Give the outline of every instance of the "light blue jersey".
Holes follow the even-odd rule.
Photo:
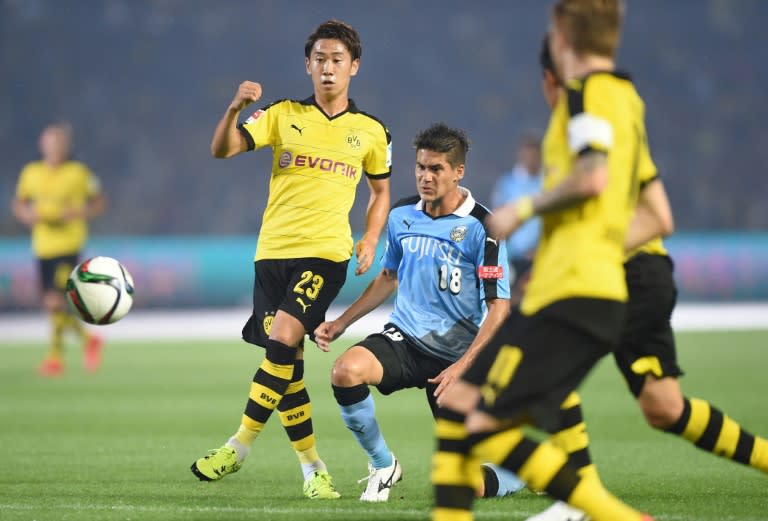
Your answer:
[[[490,211],[476,202],[468,190],[460,188],[466,195],[466,201],[450,215],[433,218],[423,211],[423,201],[417,196],[399,201],[389,214],[387,244],[382,260],[383,268],[397,272],[399,284],[394,309],[389,320],[413,339],[415,345],[428,354],[453,362],[464,354],[476,335],[487,311],[485,299],[510,299],[506,246],[487,236],[483,221]]]

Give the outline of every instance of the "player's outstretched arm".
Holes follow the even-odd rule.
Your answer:
[[[674,221],[671,207],[662,181],[658,177],[644,186],[639,195],[635,214],[632,219],[625,238],[625,250],[629,252],[641,246],[647,242],[657,237],[665,237],[671,235],[674,230]]]
[[[211,145],[211,154],[217,158],[228,158],[243,152],[247,151],[247,142],[243,136],[237,128],[238,115],[247,105],[260,99],[262,92],[261,84],[254,82],[246,81],[241,83],[233,99],[215,129]]]
[[[434,392],[438,406],[442,406],[443,391],[446,389],[462,375],[495,334],[510,314],[510,300],[497,298],[487,300],[488,314],[480,327],[477,334],[464,355],[434,378],[428,380],[429,383],[438,384]]]
[[[371,192],[367,209],[366,227],[363,235],[356,245],[356,254],[357,266],[355,270],[355,275],[360,275],[368,271],[374,260],[376,247],[381,233],[387,221],[387,217],[390,209],[390,183],[389,178],[383,179],[369,179],[368,183]]]
[[[385,269],[380,272],[358,298],[336,320],[324,322],[317,327],[314,333],[315,341],[320,349],[327,352],[330,348],[330,342],[340,337],[349,326],[383,303],[398,287],[397,272]]]
[[[605,188],[608,182],[607,158],[605,153],[598,151],[591,151],[578,157],[575,162],[572,173],[558,185],[547,191],[531,196],[525,196],[512,203],[495,210],[487,219],[490,234],[506,239],[528,219],[534,215],[557,211],[574,206],[599,195]]]

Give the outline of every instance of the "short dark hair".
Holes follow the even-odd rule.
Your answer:
[[[470,143],[466,133],[462,130],[450,127],[444,123],[435,123],[428,128],[420,132],[413,141],[413,145],[416,150],[423,149],[446,154],[446,159],[453,168],[465,163],[466,157],[470,147]]]
[[[362,44],[358,33],[352,26],[344,22],[337,20],[328,20],[318,26],[308,38],[305,44],[305,57],[309,59],[313,47],[318,40],[323,39],[335,39],[341,41],[350,53],[353,61],[359,59],[362,54]]]
[[[548,71],[553,74],[555,74],[555,69],[553,61],[549,44],[549,35],[545,33],[539,55],[539,63],[543,71]]]

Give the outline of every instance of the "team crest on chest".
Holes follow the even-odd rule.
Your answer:
[[[459,225],[451,229],[450,234],[450,239],[455,242],[460,242],[466,237],[467,227],[463,225]]]
[[[354,150],[358,150],[361,146],[361,141],[357,131],[353,129],[347,135],[345,139],[346,143]]]

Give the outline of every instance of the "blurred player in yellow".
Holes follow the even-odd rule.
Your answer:
[[[617,346],[622,329],[627,292],[623,266],[626,233],[637,201],[640,171],[652,165],[645,138],[644,105],[627,75],[615,70],[614,58],[619,42],[623,10],[619,0],[558,0],[552,9],[550,43],[553,59],[565,85],[551,116],[543,146],[545,171],[543,192],[534,196],[527,196],[497,210],[487,221],[493,233],[506,237],[533,215],[543,215],[543,232],[519,314],[506,322],[458,383],[447,390],[436,428],[438,443],[432,472],[436,501],[432,519],[439,521],[470,521],[473,490],[480,476],[478,460],[489,460],[517,473],[532,489],[541,490],[586,512],[595,521],[639,521],[651,518],[625,504],[605,490],[595,473],[580,473],[568,460],[567,451],[549,441],[537,442],[523,433],[522,425],[530,424],[551,432],[561,424],[561,407],[598,361]]]
[[[70,159],[72,132],[69,124],[59,123],[46,126],[38,140],[42,159],[26,165],[21,172],[12,204],[12,210],[16,218],[32,230],[32,249],[38,260],[43,307],[50,315],[52,330],[50,351],[38,369],[43,376],[57,376],[64,370],[62,353],[63,335],[67,329],[72,329],[83,344],[85,369],[92,372],[98,369],[101,359],[102,339],[98,336],[87,332],[81,322],[68,311],[64,295],[67,277],[78,262],[80,253],[87,241],[87,221],[101,214],[105,207],[105,200],[98,180],[85,164]]]
[[[262,85],[248,81],[242,83],[215,130],[211,147],[214,157],[225,158],[269,145],[273,154],[269,196],[256,248],[253,311],[242,332],[244,341],[265,347],[265,357],[254,377],[240,427],[224,445],[192,463],[191,471],[202,481],[218,480],[240,468],[253,443],[276,408],[304,473],[304,495],[311,499],[335,499],[340,497],[316,448],[309,396],[304,384],[303,337],[325,320],[325,312],[343,286],[353,249],[349,215],[359,181],[366,178],[370,191],[365,232],[356,246],[357,275],[367,271],[373,261],[376,244],[385,225],[390,205],[389,184],[391,153],[390,134],[379,120],[361,111],[349,97],[349,84],[359,69],[362,47],[358,33],[349,25],[333,19],[318,26],[305,43],[305,65],[314,87],[313,95],[303,100],[279,100],[256,111],[240,125],[238,115],[247,105],[261,99]]]
[[[629,253],[624,266],[629,296],[624,328],[619,345],[614,354],[615,361],[649,425],[661,431],[677,435],[701,449],[768,473],[768,443],[766,439],[752,434],[731,418],[705,400],[685,397],[678,379],[684,374],[678,364],[675,341],[670,321],[677,294],[673,273],[673,264],[661,237],[670,235],[674,228],[674,221],[663,183],[651,162],[639,172],[640,190],[636,211],[627,233],[625,247]],[[577,428],[563,428],[553,434],[552,442],[569,452],[569,462],[583,472],[591,466],[586,428],[582,425]],[[561,89],[546,40],[540,56],[543,73],[543,91],[550,108],[554,108]],[[587,521],[589,516],[565,503],[556,501],[551,507],[526,521]],[[563,412],[564,425],[569,417],[582,417],[579,400],[567,412]]]

